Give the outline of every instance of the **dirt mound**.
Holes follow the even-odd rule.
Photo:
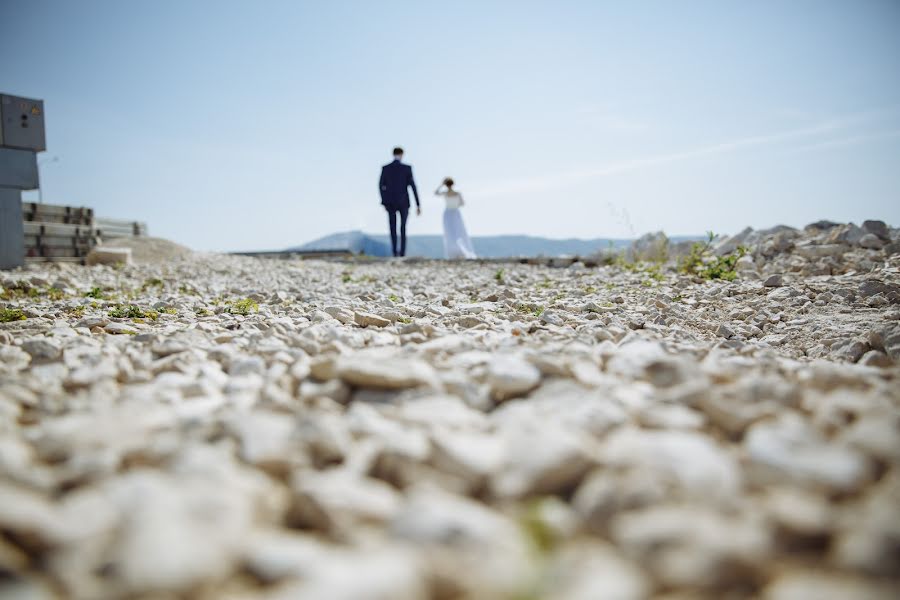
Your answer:
[[[191,249],[165,239],[150,237],[136,237],[132,238],[117,238],[106,241],[103,245],[113,247],[131,248],[133,261],[139,264],[162,263],[191,257],[194,253]]]

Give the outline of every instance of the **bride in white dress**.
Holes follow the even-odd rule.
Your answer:
[[[460,209],[465,204],[462,195],[453,189],[454,182],[448,176],[435,191],[435,195],[442,196],[445,201],[445,210],[443,214],[444,246],[446,259],[456,259],[460,258],[469,259],[477,258],[470,239],[465,227]]]

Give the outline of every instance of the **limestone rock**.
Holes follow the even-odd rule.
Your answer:
[[[634,379],[640,379],[644,377],[647,370],[652,368],[651,365],[669,358],[664,349],[657,343],[641,340],[637,340],[630,343],[623,343],[608,360],[606,368],[609,372]]]
[[[783,276],[779,274],[774,274],[765,279],[763,285],[766,287],[781,287],[783,284]]]
[[[382,523],[391,520],[399,507],[400,499],[393,489],[381,481],[362,477],[346,469],[337,468],[321,472],[303,471],[296,474],[293,483],[294,493],[288,519],[293,526],[327,532],[341,539],[351,535],[355,526],[367,523]]]
[[[332,317],[344,324],[355,322],[355,317],[354,312],[344,307],[334,306],[325,307],[324,311]]]
[[[873,476],[872,467],[866,457],[851,448],[834,443],[830,443],[795,415],[787,415],[775,421],[763,421],[751,427],[745,436],[744,445],[751,463],[756,469],[757,481],[793,481],[822,486],[826,489],[841,492],[854,492]]]
[[[391,547],[376,553],[335,548],[326,550],[307,562],[308,568],[301,571],[302,577],[288,580],[265,596],[273,600],[318,600],[324,598],[339,600],[354,600],[365,598],[407,600],[428,600],[428,588],[423,567],[418,556],[410,549]]]
[[[396,538],[413,543],[423,549],[429,559],[431,578],[440,594],[448,597],[452,595],[474,597],[508,597],[518,591],[533,572],[527,544],[519,527],[505,516],[469,499],[449,494],[427,487],[416,487],[411,491],[408,501],[401,507],[390,527],[391,532]]]
[[[427,363],[417,359],[392,358],[379,360],[362,357],[348,357],[339,358],[336,365],[336,374],[340,379],[353,386],[393,390],[397,390],[422,386],[438,386],[435,370]]]
[[[109,493],[121,512],[124,527],[116,538],[109,557],[116,577],[123,589],[135,594],[149,590],[170,591],[185,590],[207,579],[218,579],[227,574],[235,563],[240,545],[252,522],[253,505],[250,498],[236,489],[231,489],[197,479],[173,479],[148,472],[137,472],[113,483]]]
[[[838,241],[853,246],[857,245],[862,237],[866,235],[867,231],[865,229],[851,223],[844,226],[838,227],[833,229],[829,237],[830,241]]]
[[[506,462],[492,478],[490,486],[494,494],[503,498],[518,498],[538,494],[561,493],[575,488],[581,479],[594,463],[590,454],[590,448],[583,438],[556,427],[549,427],[534,431],[518,430],[504,432]],[[534,447],[541,447],[541,452],[530,452]]]
[[[876,350],[870,350],[863,355],[858,361],[860,364],[877,367],[890,367],[894,364],[892,359],[885,354],[884,352]]]
[[[720,324],[716,330],[716,335],[728,339],[734,337],[734,332],[728,326],[724,324]]]
[[[650,473],[674,486],[683,494],[727,497],[737,493],[741,484],[740,472],[735,459],[724,452],[709,438],[699,433],[684,431],[648,431],[632,428],[622,428],[609,436],[600,455],[604,463],[619,468],[630,468]]]
[[[22,343],[22,349],[31,356],[32,363],[48,362],[56,360],[61,356],[62,351],[58,344],[45,338],[33,338]]]
[[[752,580],[754,572],[759,572],[767,558],[772,544],[771,535],[763,522],[750,517],[730,518],[721,512],[694,507],[670,505],[625,513],[615,518],[612,525],[612,538],[664,585],[673,587],[689,585],[701,588],[713,588],[725,585],[738,585]]]
[[[484,434],[439,432],[432,436],[431,462],[439,470],[450,473],[461,478],[474,487],[498,471],[504,464],[506,457],[506,447],[502,440],[494,436]]]
[[[539,385],[541,378],[540,371],[530,363],[520,358],[509,356],[498,356],[491,360],[487,369],[487,382],[490,387],[493,397],[497,400],[504,400],[524,394],[528,392]]]
[[[556,557],[551,569],[550,579],[561,583],[553,591],[553,596],[562,600],[592,600],[600,598],[612,600],[638,600],[649,595],[651,584],[639,567],[621,556],[610,546],[600,543],[581,542],[564,547]]]
[[[390,325],[390,321],[372,313],[360,312],[356,312],[354,315],[354,321],[359,325],[363,327],[386,327]]]
[[[886,241],[890,240],[890,234],[887,226],[884,221],[876,220],[867,220],[863,222],[862,227],[865,231],[876,236],[881,239]]]
[[[111,322],[103,327],[104,331],[111,334],[122,334],[133,335],[137,333],[136,329],[127,323],[115,322]]]
[[[852,598],[870,600],[890,600],[896,597],[896,589],[892,585],[866,581],[858,576],[831,574],[816,570],[790,571],[780,576],[763,591],[764,600],[844,600]]]
[[[869,349],[868,343],[861,340],[847,340],[840,344],[836,344],[832,346],[832,355],[836,358],[852,362],[858,362]]]
[[[880,249],[885,243],[877,236],[873,234],[869,233],[859,238],[858,245],[863,248],[874,249]]]

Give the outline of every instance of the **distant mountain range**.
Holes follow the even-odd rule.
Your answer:
[[[590,239],[554,239],[524,235],[474,236],[471,241],[478,256],[487,258],[506,257],[525,257],[575,255],[584,256],[609,248],[617,249],[627,247],[633,240],[600,238]],[[357,254],[361,253],[371,256],[391,256],[389,236],[370,234],[359,231],[332,234],[296,247],[288,248],[287,251],[349,251]],[[442,235],[414,235],[407,238],[407,255],[431,258],[442,258],[444,254]],[[672,237],[672,241],[683,239],[696,239],[689,236]]]

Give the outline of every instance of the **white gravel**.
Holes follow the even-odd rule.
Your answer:
[[[339,598],[343,599],[622,598],[896,598],[900,518],[900,259],[896,229],[868,224],[746,233],[719,242],[717,251],[748,245],[735,282],[709,281],[646,265],[593,267],[556,259],[556,269],[540,264],[421,261],[303,262],[198,254],[161,242],[148,243],[157,258],[121,268],[42,264],[0,274],[0,310],[25,317],[0,326],[0,596],[38,598]],[[139,241],[132,243],[136,258],[148,254]]]

